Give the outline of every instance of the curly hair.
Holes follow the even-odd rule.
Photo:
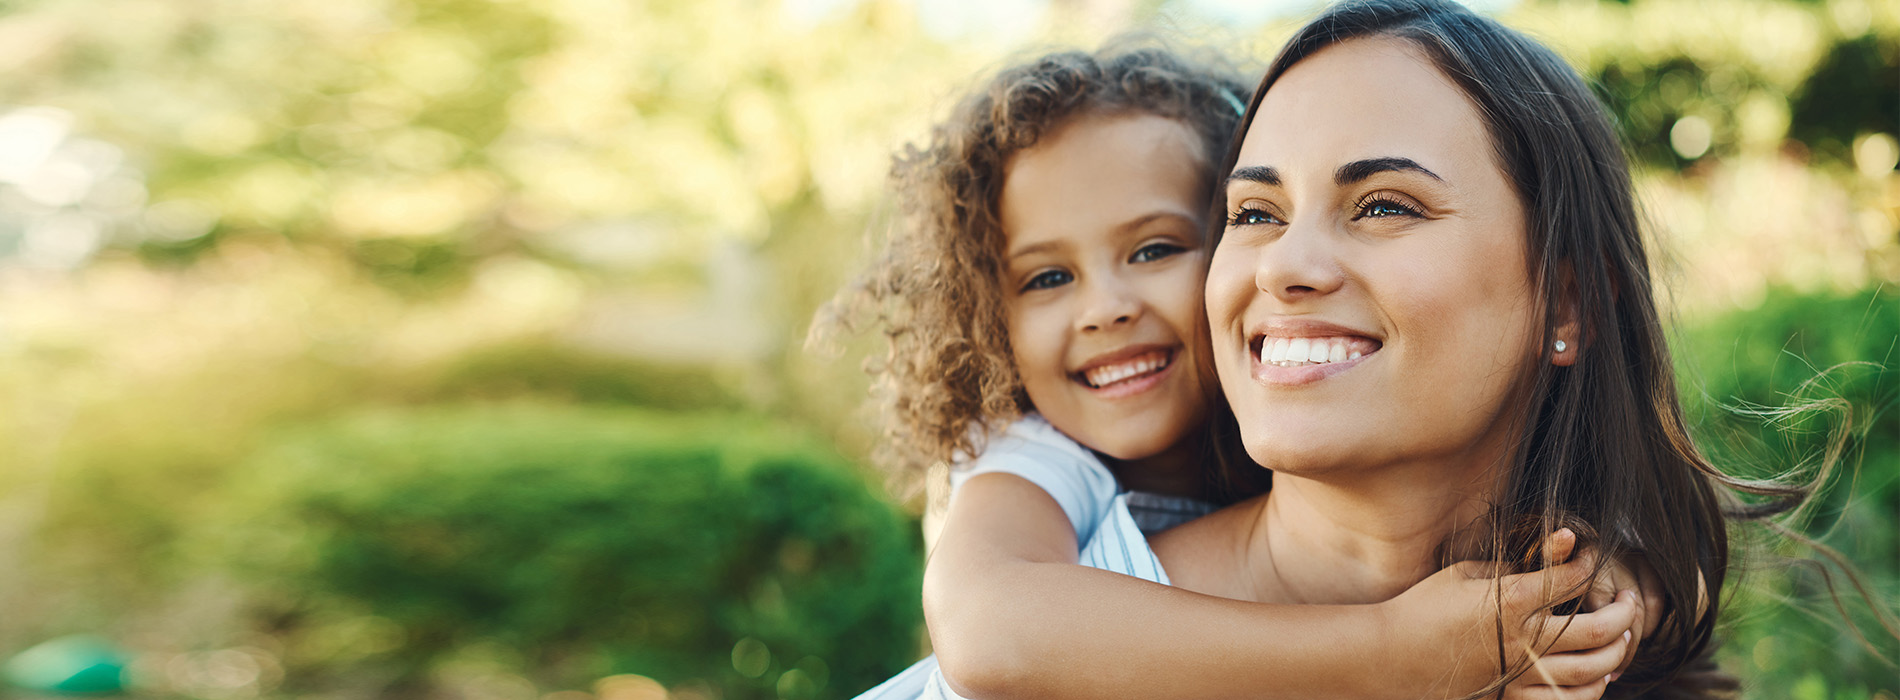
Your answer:
[[[1000,279],[1005,236],[1000,223],[999,198],[1011,159],[1081,114],[1142,113],[1177,120],[1201,137],[1203,158],[1210,165],[1223,152],[1250,94],[1233,69],[1213,56],[1192,56],[1145,41],[1123,39],[1094,52],[1060,51],[1003,69],[959,102],[948,119],[934,126],[927,145],[908,144],[896,154],[890,176],[902,213],[883,251],[866,272],[822,310],[813,335],[880,325],[888,339],[887,353],[867,363],[883,418],[882,437],[874,458],[889,471],[894,490],[907,497],[915,494],[929,468],[964,460],[982,451],[982,436],[1033,409],[1017,371],[1005,325]]]

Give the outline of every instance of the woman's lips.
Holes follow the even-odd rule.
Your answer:
[[[1370,338],[1355,336],[1307,337],[1273,337],[1261,336],[1251,345],[1259,362],[1281,367],[1296,367],[1312,364],[1338,363],[1356,359],[1376,352],[1382,346],[1379,342]]]
[[[1268,384],[1290,386],[1308,384],[1350,370],[1382,349],[1382,342],[1368,337],[1347,335],[1324,336],[1276,337],[1261,335],[1254,338],[1249,347],[1251,372],[1256,380]]]

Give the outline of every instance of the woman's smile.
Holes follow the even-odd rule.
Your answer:
[[[1383,347],[1383,341],[1338,324],[1308,319],[1273,320],[1255,329],[1249,342],[1252,376],[1262,384],[1296,386],[1313,383],[1345,372],[1359,365]]]
[[[1508,428],[1500,411],[1526,362],[1539,356],[1531,341],[1536,318],[1526,260],[1522,203],[1492,159],[1481,116],[1459,90],[1408,43],[1377,38],[1350,41],[1324,49],[1288,71],[1263,100],[1224,188],[1228,226],[1212,260],[1206,288],[1215,359],[1250,455],[1269,468],[1313,474],[1347,466],[1450,459],[1463,464],[1491,464]]]

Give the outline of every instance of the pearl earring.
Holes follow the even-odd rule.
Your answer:
[[[1566,351],[1567,345],[1565,341],[1561,340],[1557,340],[1554,344],[1555,351],[1560,353]]]

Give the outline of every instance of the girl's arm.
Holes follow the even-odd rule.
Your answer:
[[[1073,526],[1052,497],[1026,479],[1005,472],[974,476],[957,491],[926,569],[923,600],[932,640],[945,679],[958,694],[981,699],[1139,696],[1193,698],[1407,698],[1474,691],[1496,676],[1495,580],[1470,577],[1457,568],[1445,570],[1385,604],[1345,606],[1270,605],[1217,598],[1075,564],[1077,547]],[[1563,648],[1578,650],[1560,660],[1563,676],[1606,675],[1620,661],[1627,643],[1619,638],[1636,617],[1634,601],[1575,618],[1562,633]],[[1505,645],[1519,648],[1536,633],[1549,643],[1548,617],[1524,613],[1542,602],[1544,573],[1559,587],[1581,586],[1589,571],[1586,556],[1539,574],[1507,577]]]

